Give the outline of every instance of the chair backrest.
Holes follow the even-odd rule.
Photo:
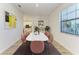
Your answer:
[[[21,38],[22,42],[24,42],[26,38],[24,34],[21,34]]]
[[[25,42],[26,39],[29,34],[30,33],[23,33],[22,35],[21,33],[21,38],[22,42]]]
[[[49,32],[45,32],[45,35],[49,38],[50,37],[50,33]]]
[[[45,32],[45,34],[48,38],[50,42],[53,42],[53,35],[51,33],[47,32]]]
[[[34,53],[42,53],[44,50],[44,42],[40,41],[32,41],[30,45],[31,51]]]

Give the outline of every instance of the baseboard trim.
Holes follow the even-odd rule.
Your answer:
[[[19,47],[22,43],[22,42],[23,41],[19,40],[17,41],[7,49],[3,52],[0,54],[1,55],[13,55],[13,54]],[[17,47],[16,48],[16,46],[17,46]]]

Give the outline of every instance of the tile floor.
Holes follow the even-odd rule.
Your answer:
[[[22,41],[20,40],[18,41],[12,46],[2,53],[0,54],[3,55],[12,55],[19,47],[22,43]],[[72,53],[70,52],[57,42],[56,42],[54,39],[53,44],[55,47],[56,48],[57,48],[59,52],[63,55],[72,55]]]

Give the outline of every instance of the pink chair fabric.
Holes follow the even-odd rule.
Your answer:
[[[32,41],[30,45],[31,51],[34,53],[38,53],[36,54],[41,53],[44,51],[44,42],[40,41]]]
[[[50,37],[50,33],[49,32],[45,32],[45,34],[49,39]]]
[[[24,42],[26,38],[24,34],[22,34],[21,37],[22,42]]]
[[[48,38],[50,43],[51,42],[52,44],[53,40],[53,35],[51,33],[47,32],[45,32],[45,34]]]
[[[21,38],[22,42],[26,42],[26,39],[29,34],[30,33],[26,34],[23,33],[21,36]]]

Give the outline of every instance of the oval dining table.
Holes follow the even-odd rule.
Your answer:
[[[43,33],[41,32],[38,34],[36,34],[33,32],[29,34],[26,39],[28,41],[48,41],[48,37]]]
[[[32,32],[27,36],[26,40],[29,41],[30,41],[30,50],[34,53],[38,53],[38,54],[43,52],[45,48],[44,42],[49,40],[48,39],[48,38],[44,33],[40,32],[39,34],[34,34],[36,33]]]

